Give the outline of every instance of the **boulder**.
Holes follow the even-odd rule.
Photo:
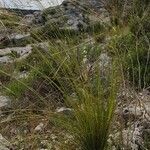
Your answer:
[[[42,11],[41,14],[39,12],[36,18],[41,21],[35,21],[39,23],[39,27],[37,23],[36,28],[32,29],[31,30],[31,36],[36,39],[41,39],[42,37],[59,38],[67,36],[71,36],[78,35],[79,31],[90,32],[97,32],[101,31],[105,26],[106,28],[106,24],[110,25],[110,21],[109,14],[102,4],[101,1],[95,0],[94,2],[90,0],[84,1],[86,0],[73,0],[75,1],[69,0],[64,0],[61,5],[50,7]],[[31,24],[36,24],[32,21],[33,23]]]
[[[81,7],[76,1],[72,1],[66,0],[60,6],[52,7],[49,8],[44,11],[43,12],[42,14],[45,18],[46,23],[48,21],[54,23],[54,22],[60,25],[58,26],[61,28],[63,28],[72,30],[76,30],[77,31],[87,27],[88,21],[87,17],[85,16],[84,9],[83,11]],[[62,18],[63,16],[63,20]]]

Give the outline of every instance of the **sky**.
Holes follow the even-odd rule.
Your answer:
[[[27,9],[31,9],[36,10],[46,8],[52,6],[60,5],[61,4],[63,0],[0,0],[0,7],[12,8]]]

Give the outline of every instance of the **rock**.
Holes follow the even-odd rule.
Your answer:
[[[24,79],[28,78],[29,73],[25,71],[23,71],[21,72],[17,73],[19,72],[14,73],[14,78],[19,79],[25,78]]]
[[[0,59],[0,63],[8,63],[14,61],[12,60],[17,60],[18,58],[18,60],[26,58],[32,51],[32,46],[30,45],[25,46],[27,47],[14,47],[10,48],[0,49],[0,57],[1,55]]]
[[[87,27],[88,20],[83,12],[83,10],[77,2],[72,2],[68,0],[65,0],[60,6],[52,7],[51,7],[44,11],[42,15],[46,18],[46,22],[48,21],[52,23],[57,23],[61,29],[75,30],[76,31]]]
[[[36,44],[32,45],[35,46],[45,51],[48,51],[49,49],[49,43],[47,42],[43,42],[41,43]]]
[[[12,62],[12,59],[8,56],[2,56],[4,57],[0,57],[0,64]]]
[[[10,150],[10,144],[0,133],[0,150]]]
[[[62,113],[66,115],[70,114],[72,111],[72,109],[64,107],[60,107],[62,108],[57,108],[56,111],[58,113]]]
[[[99,62],[100,67],[103,68],[108,68],[109,64],[111,63],[111,59],[108,55],[107,53],[102,53],[99,58],[100,61]]]
[[[57,136],[53,134],[50,135],[50,136],[53,141],[55,141],[57,138]]]
[[[5,96],[0,96],[0,109],[5,107],[9,107],[11,102],[10,98]]]
[[[22,20],[22,24],[24,24],[28,26],[33,24],[34,19],[35,19],[33,14],[28,14],[24,16]]]
[[[34,130],[38,132],[42,131],[43,127],[44,129],[44,124],[42,123],[40,123]]]
[[[123,147],[124,147],[127,149],[139,150],[140,149],[145,149],[144,147],[148,148],[149,149],[150,128],[150,104],[150,98],[149,91],[145,91],[145,90],[140,93],[138,93],[129,88],[128,89],[124,89],[120,96],[122,97],[118,98],[121,100],[121,106],[119,103],[118,107],[118,111],[117,109],[116,114],[120,116],[119,121],[121,123],[122,129],[122,137],[124,145]],[[116,143],[117,139],[116,136],[112,135],[113,138]],[[119,133],[118,133],[114,135],[117,135],[119,138]],[[123,125],[125,122],[125,126]]]
[[[121,142],[122,143],[121,148],[136,150],[139,150],[139,148],[144,146],[144,140],[142,136],[143,131],[143,127],[138,121],[134,123],[131,127],[124,129],[120,132],[118,132],[112,135],[110,135],[108,142],[112,144],[113,147],[116,147],[113,149],[117,149],[117,143],[119,144],[119,148],[120,146],[119,142],[120,143]],[[121,139],[119,138],[122,137]],[[114,144],[116,145],[113,145]]]
[[[0,45],[1,48],[9,47],[13,47],[17,46],[17,47],[21,46],[25,46],[31,42],[32,41],[29,33],[25,34],[21,33],[23,34],[14,33],[10,33],[12,34],[4,34],[6,35],[2,38],[1,36],[0,42],[1,40]]]
[[[4,49],[0,49],[0,55],[1,57],[7,55],[11,53],[11,50],[8,48]]]
[[[108,55],[107,53],[101,53],[99,57],[99,62],[100,76],[104,83],[105,85],[106,83],[109,84],[108,79],[108,75],[111,71],[112,67],[111,66],[111,59]]]
[[[10,40],[16,40],[25,39],[30,36],[29,32],[28,34],[20,34],[14,33],[9,36]]]
[[[42,24],[44,22],[44,18],[42,16],[42,12],[40,11],[36,11],[33,13],[34,17],[34,21],[33,19],[34,24]]]
[[[30,27],[31,25],[35,25],[34,26],[38,24],[39,25],[43,23],[44,22],[44,18],[42,16],[42,12],[40,11],[36,11],[32,14],[28,14],[24,16],[21,22],[27,26]]]

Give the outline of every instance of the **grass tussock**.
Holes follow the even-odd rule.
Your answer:
[[[107,150],[109,145],[108,141],[112,126],[114,127],[113,119],[117,105],[117,97],[122,84],[128,83],[136,90],[149,89],[150,81],[150,67],[149,17],[149,2],[145,0],[141,1],[134,0],[131,6],[124,1],[108,0],[104,3],[105,9],[109,12],[111,22],[108,26],[98,22],[93,24],[89,24],[86,29],[76,31],[72,29],[59,28],[60,24],[65,21],[66,17],[62,17],[61,23],[48,21],[48,15],[57,15],[57,11],[51,8],[44,11],[42,17],[46,19],[44,25],[31,29],[31,34],[32,40],[24,44],[26,45],[34,43],[32,47],[32,52],[24,59],[17,61],[20,55],[12,51],[8,56],[15,60],[11,63],[5,64],[0,66],[0,80],[2,87],[0,92],[12,98],[11,108],[5,110],[3,114],[6,116],[12,115],[12,117],[8,122],[17,128],[21,127],[29,123],[30,128],[27,132],[27,137],[23,135],[25,149],[36,149],[41,137],[42,139],[46,135],[50,136],[49,131],[53,126],[57,131],[57,135],[61,131],[72,136],[70,141],[72,145],[65,146],[61,140],[61,149],[65,150],[78,148],[84,150]],[[0,19],[6,28],[10,28],[10,26],[16,30],[16,24],[9,24],[13,22],[19,22],[20,18],[11,15],[1,16],[0,14]],[[40,123],[39,118],[45,123],[45,130],[41,132],[41,136],[35,132],[36,122]],[[57,113],[56,109],[63,106],[69,108],[69,113]],[[3,121],[1,131],[10,135],[7,131],[9,127],[2,129],[6,125]],[[31,138],[35,142],[29,147],[25,147]],[[45,49],[35,44],[40,42],[44,43]],[[105,60],[101,61],[101,53]],[[19,75],[25,74],[25,78]],[[110,57],[110,62],[106,58]],[[47,148],[51,149],[51,145]],[[20,46],[24,46],[22,43]]]
[[[93,80],[97,80],[96,81],[94,85],[95,87],[83,85],[82,87],[76,87],[76,94],[75,98],[69,97],[67,98],[68,106],[72,106],[73,119],[74,120],[65,118],[66,119],[62,120],[63,117],[58,119],[60,119],[58,123],[63,125],[73,136],[74,134],[74,141],[77,145],[79,144],[82,150],[92,150],[90,149],[96,150],[107,149],[107,141],[112,121],[113,115],[115,109],[116,103],[116,93],[117,85],[116,81],[110,81],[110,84],[107,92],[104,90],[101,82],[99,78],[100,77],[98,77]]]

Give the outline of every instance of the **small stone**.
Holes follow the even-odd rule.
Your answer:
[[[41,123],[33,130],[38,131],[42,131],[42,130],[44,126],[44,125],[45,124]]]
[[[57,138],[57,136],[53,134],[51,134],[51,138],[54,142]]]
[[[11,101],[9,97],[5,96],[0,96],[0,108],[7,107],[9,107]]]
[[[66,115],[71,113],[72,109],[64,107],[60,107],[62,108],[57,108],[56,111],[58,113],[62,113],[66,114]]]

